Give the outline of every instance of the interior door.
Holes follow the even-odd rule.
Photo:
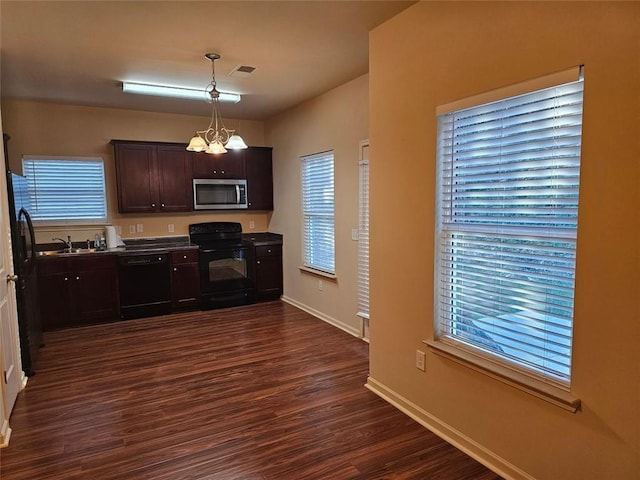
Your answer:
[[[10,432],[8,419],[18,394],[22,387],[22,369],[20,357],[16,297],[16,289],[13,268],[8,219],[8,211],[7,188],[5,175],[0,175],[0,358],[2,374],[0,378],[1,407],[0,412],[0,446],[7,443]],[[4,160],[4,151],[0,157]]]

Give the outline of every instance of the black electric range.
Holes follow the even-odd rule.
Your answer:
[[[250,275],[251,255],[252,250],[247,242],[242,239],[242,227],[240,223],[234,222],[209,222],[189,225],[190,243],[198,245],[199,251],[199,263],[201,290],[201,308],[205,310],[253,303],[255,299],[255,287]]]

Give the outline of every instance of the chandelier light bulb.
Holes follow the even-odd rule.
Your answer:
[[[202,137],[197,134],[191,139],[191,140],[187,148],[188,151],[200,152],[206,150],[208,146],[206,142]]]

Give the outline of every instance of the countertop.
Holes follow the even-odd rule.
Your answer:
[[[275,233],[267,232],[260,233],[242,233],[242,239],[249,242],[253,243],[253,245],[258,246],[266,245],[281,244],[283,243],[283,235]]]
[[[58,242],[54,243],[38,244],[36,250],[44,253],[38,254],[39,259],[58,257],[65,257],[81,255],[112,254],[120,255],[143,254],[165,252],[172,250],[185,250],[198,249],[198,245],[191,243],[188,236],[176,236],[174,237],[160,237],[148,238],[128,239],[124,241],[125,246],[102,250],[91,249],[87,249],[86,242],[74,242],[73,247],[79,251],[73,252],[62,252],[62,243]],[[242,240],[249,242],[256,246],[283,244],[283,235],[269,232],[256,232],[254,233],[242,233]]]
[[[120,255],[143,254],[165,252],[173,250],[183,250],[198,249],[198,245],[190,243],[188,235],[179,237],[164,237],[133,239],[126,240],[124,246],[101,250],[99,249],[87,248],[86,242],[73,242],[73,249],[79,251],[71,252],[63,252],[61,242],[54,243],[38,244],[36,249],[39,253],[38,258],[40,259],[58,257],[65,257],[81,255],[96,255],[113,254]]]

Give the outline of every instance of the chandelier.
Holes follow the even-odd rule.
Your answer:
[[[227,149],[244,149],[248,148],[243,139],[232,130],[226,128],[223,123],[222,118],[218,110],[218,105],[220,94],[216,87],[215,70],[215,60],[219,59],[220,55],[216,53],[208,53],[204,56],[211,61],[212,69],[212,80],[206,88],[206,92],[210,99],[212,106],[211,120],[207,129],[202,131],[197,131],[187,147],[187,151],[202,152],[213,154],[222,154],[227,152]]]

